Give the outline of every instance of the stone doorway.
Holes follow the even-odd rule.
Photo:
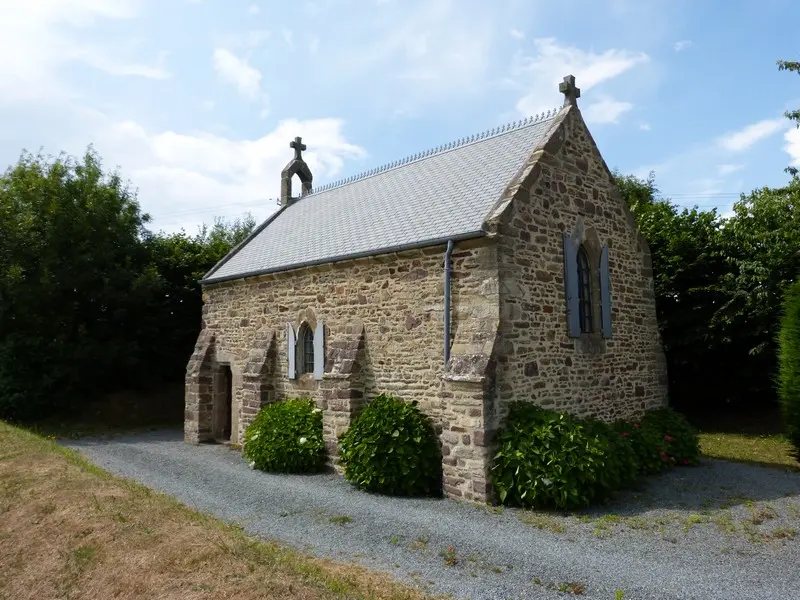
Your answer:
[[[214,408],[214,414],[213,437],[217,442],[228,443],[231,441],[233,398],[233,379],[231,369],[229,365],[220,365],[217,371],[215,379]]]

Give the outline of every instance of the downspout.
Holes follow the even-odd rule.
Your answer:
[[[451,281],[452,271],[451,258],[454,247],[453,240],[448,240],[444,260],[444,334],[443,338],[444,348],[444,369],[447,370],[447,366],[450,358],[450,324],[451,302]]]

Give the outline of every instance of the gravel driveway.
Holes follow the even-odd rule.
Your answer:
[[[578,594],[587,599],[615,600],[621,589],[624,600],[687,600],[788,599],[800,597],[800,474],[711,460],[699,467],[679,469],[625,493],[602,509],[570,515],[482,507],[449,500],[396,499],[359,492],[335,475],[279,476],[251,470],[238,453],[219,445],[186,446],[178,430],[63,443],[81,451],[93,462],[111,472],[172,495],[185,504],[243,526],[253,536],[277,540],[318,556],[365,565],[430,591],[469,599],[556,598]],[[458,563],[447,567],[441,552],[453,545]]]

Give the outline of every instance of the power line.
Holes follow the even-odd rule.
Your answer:
[[[199,215],[215,212],[234,207],[250,207],[267,205],[276,201],[273,199],[257,199],[259,200],[246,201],[206,207],[156,215],[152,215],[154,219],[162,219],[175,217]],[[671,199],[678,200],[682,203],[693,200],[711,200],[717,198],[721,200],[728,199],[738,199],[742,193],[736,192],[716,192],[718,193],[695,194],[687,193],[665,194],[659,194],[665,199]],[[710,202],[700,202],[695,204],[699,207],[714,207],[718,203]]]

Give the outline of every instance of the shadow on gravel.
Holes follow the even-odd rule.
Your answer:
[[[655,510],[672,510],[694,512],[731,508],[739,505],[778,500],[800,496],[800,473],[727,461],[706,459],[698,467],[681,467],[662,475],[645,480],[634,488],[620,492],[617,497],[605,504],[586,510],[584,514],[595,516],[606,514],[617,514],[621,516],[633,516]]]
[[[167,443],[172,444],[183,441],[184,435],[182,426],[177,426],[164,427],[144,426],[140,428],[120,429],[107,429],[101,434],[90,435],[72,437],[68,436],[56,436],[61,443],[68,443],[69,447],[80,448],[91,447],[105,444],[110,442],[133,445],[140,444],[151,445],[155,443]]]

